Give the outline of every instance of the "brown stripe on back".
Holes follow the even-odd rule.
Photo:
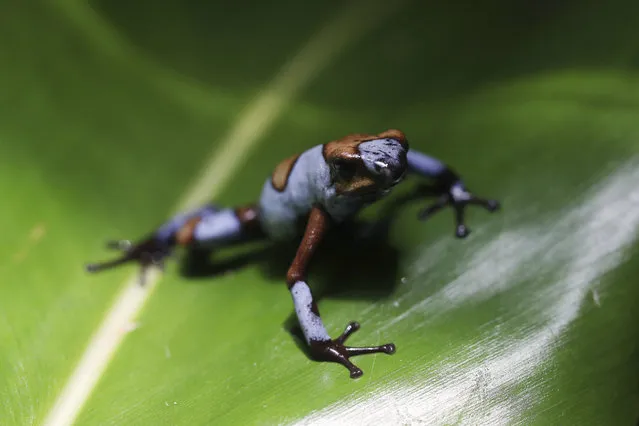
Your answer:
[[[273,188],[280,192],[284,191],[287,185],[289,177],[292,171],[295,164],[300,156],[300,154],[296,154],[284,160],[277,165],[274,170],[272,174],[271,181]]]

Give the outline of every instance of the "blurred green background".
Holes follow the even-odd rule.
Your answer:
[[[502,200],[505,210],[495,215],[472,209],[468,221],[474,232],[467,241],[454,240],[450,209],[423,223],[414,218],[423,201],[402,208],[392,224],[388,242],[369,242],[367,251],[344,248],[339,256],[322,255],[310,278],[314,286],[342,290],[319,305],[329,331],[336,337],[350,319],[362,324],[352,344],[396,343],[397,354],[357,358],[365,376],[354,382],[340,365],[310,362],[285,327],[293,308],[282,277],[268,272],[268,264],[291,261],[283,254],[220,276],[192,280],[181,276],[174,261],[76,419],[79,425],[288,424],[385,421],[391,424],[635,424],[639,413],[636,287],[639,216],[639,36],[639,3],[627,0],[587,1],[382,2],[245,2],[57,0],[23,2],[8,0],[0,3],[0,177],[2,241],[0,248],[0,424],[9,425],[42,424],[133,266],[89,277],[82,265],[111,256],[102,246],[108,238],[137,238],[167,219],[214,155],[225,150],[239,158],[233,174],[218,185],[217,203],[230,206],[254,201],[272,167],[285,156],[350,133],[403,128],[413,147],[439,157],[458,169],[473,192]],[[269,127],[254,129],[254,145],[239,146],[226,136],[268,86],[291,101],[281,111],[273,106]],[[281,69],[324,30],[324,49],[335,49],[313,74],[302,65],[281,73]],[[337,271],[347,264],[352,269],[337,282]]]

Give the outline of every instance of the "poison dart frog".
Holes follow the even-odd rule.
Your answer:
[[[264,183],[258,202],[234,208],[208,204],[189,212],[176,215],[136,244],[126,240],[109,242],[109,246],[121,250],[124,255],[112,261],[87,265],[87,271],[96,272],[132,261],[138,262],[142,269],[141,280],[143,284],[144,271],[151,265],[162,266],[175,247],[193,247],[216,248],[261,239],[276,241],[297,239],[299,245],[286,275],[286,283],[291,295],[298,321],[311,354],[316,360],[340,363],[349,370],[351,379],[363,375],[362,370],[350,361],[353,356],[378,353],[394,354],[397,349],[393,343],[367,347],[352,347],[344,345],[349,336],[360,328],[357,322],[349,323],[342,334],[334,339],[328,334],[307,280],[309,265],[327,234],[338,225],[353,218],[365,207],[387,196],[410,173],[433,181],[431,188],[437,196],[437,201],[420,212],[420,218],[425,219],[448,205],[455,211],[457,238],[464,238],[470,233],[464,222],[464,208],[470,205],[480,206],[491,212],[499,210],[499,201],[479,198],[468,191],[459,175],[440,160],[410,148],[405,133],[396,129],[390,129],[378,134],[351,134],[337,140],[314,146],[304,152],[289,157],[279,163]]]

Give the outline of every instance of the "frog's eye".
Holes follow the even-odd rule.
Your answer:
[[[340,180],[345,181],[349,181],[354,178],[357,172],[357,168],[354,163],[342,160],[337,160],[333,163],[333,167],[336,177]]]

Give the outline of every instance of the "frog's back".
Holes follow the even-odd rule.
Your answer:
[[[273,239],[281,239],[293,236],[299,232],[300,220],[308,214],[315,203],[320,202],[323,197],[321,192],[330,189],[330,171],[324,160],[322,152],[322,145],[317,145],[300,154],[293,155],[279,163],[275,168],[272,174],[264,183],[259,203],[262,226],[266,233]]]

